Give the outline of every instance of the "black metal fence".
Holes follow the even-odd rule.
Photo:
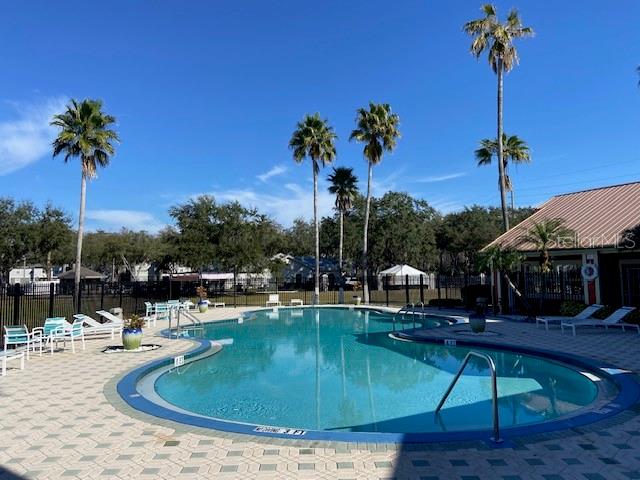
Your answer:
[[[227,307],[264,306],[271,295],[276,294],[282,305],[290,305],[296,299],[307,305],[313,303],[314,281],[288,281],[274,278],[270,279],[245,277],[230,281],[207,280],[197,281],[184,281],[169,279],[157,282],[108,283],[104,282],[82,282],[80,292],[80,312],[94,316],[97,310],[121,307],[125,315],[144,312],[144,302],[156,302],[182,298],[196,299],[196,288],[201,285],[206,288],[210,302],[224,303]],[[371,304],[394,306],[420,302],[432,306],[473,308],[478,297],[486,297],[491,304],[492,294],[488,275],[447,275],[434,273],[423,276],[369,276],[368,281]],[[33,285],[0,285],[0,325],[24,324],[31,328],[41,325],[46,317],[63,316],[70,320],[77,309],[74,302],[78,300],[73,284],[51,284]],[[560,274],[518,273],[513,276],[528,302],[546,305],[554,305],[565,300],[583,301],[582,279],[579,272],[564,272]],[[320,304],[336,304],[340,302],[339,284],[324,277],[320,287]],[[363,280],[349,280],[344,286],[344,304],[356,304],[364,301]]]
[[[158,302],[170,299],[187,298],[195,300],[197,287],[201,285],[206,288],[210,302],[222,303],[230,307],[253,306],[265,306],[270,295],[277,294],[281,303],[288,306],[292,300],[299,300],[308,305],[313,302],[314,284],[312,280],[292,282],[280,279],[244,278],[233,282],[212,280],[186,281],[168,279],[158,282],[135,282],[125,283],[83,282],[78,296],[72,283],[62,284],[54,283],[30,285],[0,285],[0,325],[24,324],[31,328],[41,325],[46,317],[63,316],[70,320],[77,311],[94,317],[97,310],[108,310],[115,307],[121,307],[125,315],[145,312],[145,302]],[[371,304],[396,306],[420,302],[436,306],[456,307],[465,305],[465,299],[479,296],[476,286],[487,291],[482,294],[489,297],[489,288],[484,277],[429,274],[425,276],[373,276],[367,277]],[[364,301],[363,280],[348,281],[344,286],[344,303],[355,304]],[[322,281],[320,287],[320,304],[336,304],[340,302],[340,289],[337,282]],[[75,305],[79,299],[79,310]]]
[[[538,272],[524,272],[520,271],[511,273],[510,278],[522,295],[522,298],[510,292],[506,282],[502,282],[502,304],[500,310],[504,313],[515,313],[538,314],[556,315],[560,313],[560,307],[563,302],[584,302],[584,282],[580,270],[573,269],[564,271]],[[515,309],[508,308],[511,302]]]

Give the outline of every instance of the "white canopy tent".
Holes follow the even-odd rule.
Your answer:
[[[435,274],[428,274],[409,265],[405,264],[399,264],[379,272],[380,284],[383,282],[385,277],[388,278],[388,285],[395,286],[406,285],[420,285],[420,277],[422,277],[423,285],[428,288],[433,288],[435,285]],[[407,282],[407,275],[408,277],[408,283]]]

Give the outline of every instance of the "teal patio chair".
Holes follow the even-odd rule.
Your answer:
[[[36,346],[39,346],[39,353],[42,354],[42,337],[36,331],[29,332],[26,325],[16,325],[12,326],[4,326],[4,355],[7,356],[7,351],[9,346],[13,346],[16,351],[18,347],[22,346],[26,347],[26,351],[27,359],[29,359],[31,350],[35,351]]]
[[[33,329],[33,334],[41,336],[41,341],[46,345],[50,345],[51,354],[53,354],[54,348],[54,343],[57,345],[59,341],[65,341],[64,335],[67,325],[69,325],[65,317],[50,317],[45,319],[44,325]]]

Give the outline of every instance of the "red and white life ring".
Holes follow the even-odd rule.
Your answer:
[[[587,281],[591,281],[595,280],[598,276],[598,270],[596,265],[594,264],[584,264],[581,268],[581,272],[583,279]]]

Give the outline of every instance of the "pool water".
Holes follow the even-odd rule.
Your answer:
[[[473,358],[438,416],[434,414],[435,408],[470,348],[398,341],[389,337],[392,326],[392,315],[371,310],[353,310],[337,308],[305,308],[253,312],[248,320],[206,324],[204,337],[222,342],[223,348],[219,353],[163,374],[156,380],[155,391],[166,401],[180,408],[197,414],[236,422],[314,430],[406,433],[490,429],[492,424],[490,375],[486,363]],[[542,422],[570,414],[594,402],[598,395],[597,378],[587,376],[565,365],[540,358],[504,351],[474,349],[491,355],[496,365],[498,376],[500,426],[505,427]],[[436,328],[447,321],[434,316],[425,320],[425,327]]]

